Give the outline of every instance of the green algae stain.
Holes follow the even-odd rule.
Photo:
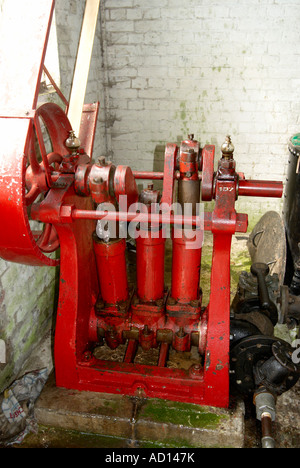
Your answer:
[[[94,409],[95,413],[96,414],[100,414],[108,416],[115,417],[117,416],[120,410],[120,405],[118,401],[110,400],[103,400],[102,406],[99,407]]]
[[[208,411],[205,407],[200,407],[196,405],[185,403],[176,402],[172,403],[161,400],[153,400],[148,402],[142,411],[141,418],[145,419],[150,419],[156,422],[169,424],[180,425],[192,428],[208,428],[213,429],[217,427],[225,416]]]
[[[182,121],[185,121],[187,117],[186,107],[186,103],[185,102],[181,102],[180,107],[181,111],[180,113],[180,117]]]
[[[111,436],[101,435],[81,432],[73,430],[68,430],[46,426],[39,425],[38,429],[38,433],[28,433],[20,447],[23,448],[105,448],[109,449],[128,448],[127,441],[124,437],[124,439]]]
[[[187,134],[189,133],[188,128],[189,121],[190,117],[188,116],[188,112],[186,106],[186,104],[183,100],[180,104],[180,108],[174,115],[174,120],[179,121],[180,121],[181,125],[180,131],[181,131],[183,136],[179,139],[181,140],[186,137]]]
[[[236,255],[232,255],[231,266],[231,282],[237,286],[241,272],[244,271],[250,271],[251,264],[252,264],[250,256],[247,250]]]

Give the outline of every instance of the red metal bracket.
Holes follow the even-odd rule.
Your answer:
[[[161,203],[163,204],[172,205],[173,201],[174,185],[175,170],[176,164],[176,160],[178,149],[177,145],[173,144],[166,144],[165,157],[164,169],[163,188],[163,193]]]
[[[201,165],[202,174],[201,193],[202,201],[211,201],[213,198],[213,191],[214,165],[215,147],[211,145],[204,146],[202,153],[202,167]]]

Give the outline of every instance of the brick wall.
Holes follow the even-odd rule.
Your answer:
[[[104,72],[98,76],[105,86],[105,103],[107,108],[102,111],[106,119],[106,132],[103,149],[117,163],[125,161],[135,169],[143,168],[149,170],[161,168],[164,143],[178,141],[192,132],[202,145],[209,143],[215,144],[218,152],[226,134],[231,134],[236,149],[235,154],[238,164],[238,170],[244,172],[248,179],[285,179],[288,153],[286,140],[299,130],[300,87],[298,74],[300,62],[298,46],[300,37],[300,2],[296,0],[214,0],[125,0],[103,0],[101,8],[101,33]],[[238,205],[260,213],[268,209],[279,209],[280,204],[273,200],[242,200]]]

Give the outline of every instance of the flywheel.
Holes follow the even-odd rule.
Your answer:
[[[0,256],[5,260],[32,265],[43,265],[56,266],[60,261],[52,253],[59,249],[59,238],[53,225],[32,222],[30,218],[31,205],[42,202],[60,175],[60,163],[68,151],[64,143],[67,139],[72,128],[70,123],[65,113],[57,104],[47,103],[40,106],[31,118],[0,119],[0,129],[7,138],[7,142],[0,152],[0,203],[1,209]]]

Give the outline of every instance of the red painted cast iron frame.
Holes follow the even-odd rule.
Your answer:
[[[95,211],[93,197],[78,195],[75,185],[76,172],[83,166],[90,166],[96,118],[92,119],[92,129],[83,123],[80,134],[86,150],[66,158],[64,143],[71,127],[65,114],[58,106],[47,104],[37,110],[37,98],[54,3],[47,0],[35,1],[38,20],[33,22],[36,33],[34,66],[22,71],[22,79],[30,81],[32,100],[19,103],[23,111],[17,111],[9,101],[0,117],[0,126],[7,138],[0,151],[0,199],[2,223],[5,228],[0,230],[0,256],[5,260],[39,266],[54,266],[60,264],[60,287],[55,336],[55,372],[57,385],[73,389],[134,395],[143,393],[147,396],[222,407],[228,407],[229,401],[230,252],[232,235],[236,232],[246,232],[248,216],[235,213],[236,194],[247,196],[281,196],[282,184],[274,182],[248,181],[241,178],[234,172],[233,178],[215,175],[213,170],[214,148],[210,146],[204,149],[198,175],[202,180],[202,195],[205,200],[215,199],[215,207],[212,213],[204,213],[204,229],[212,231],[214,240],[212,260],[210,301],[205,310],[187,308],[180,317],[166,312],[167,292],[161,297],[161,280],[151,294],[145,288],[138,294],[146,294],[142,307],[125,300],[125,309],[113,307],[111,317],[94,312],[99,297],[101,278],[106,272],[101,271],[97,249],[93,241],[96,221],[102,218],[130,221],[136,217],[135,213]],[[130,337],[123,363],[99,360],[94,357],[92,350],[99,338],[99,328],[116,323],[124,336],[134,326],[141,335],[146,323],[153,332],[144,336],[143,347],[158,345],[156,339],[158,331],[165,330],[172,333],[173,341],[161,341],[158,366],[140,365],[132,362],[138,341]],[[194,366],[187,370],[165,368],[169,345],[180,346],[182,336],[178,332],[185,327],[189,328],[189,338],[192,333],[198,334],[199,350],[204,357],[204,366]],[[162,203],[172,204],[175,181],[181,176],[176,173],[177,145],[168,144],[166,148],[164,173],[135,173],[136,178],[163,179]],[[153,214],[150,219],[152,223],[177,225],[182,223],[181,216]],[[54,150],[50,155],[46,153],[40,126],[40,116],[46,122]],[[46,224],[47,234],[36,233],[30,229],[28,209],[32,218]],[[126,178],[130,171],[122,166],[119,172],[120,193],[126,193]],[[126,296],[125,268],[113,271]],[[42,155],[42,163],[38,163],[33,147],[34,132],[36,132]],[[113,246],[113,254],[124,260],[124,241]],[[199,217],[185,217],[184,224],[201,225]],[[59,243],[61,253],[60,262],[47,254],[57,248]],[[108,290],[109,300],[118,302],[119,298],[112,290]],[[144,242],[142,257],[154,247]],[[139,214],[139,221],[149,221],[148,214]],[[159,303],[151,306],[148,301],[154,295]],[[187,268],[185,281],[189,281],[191,271]],[[194,147],[195,143],[189,140],[186,145]],[[44,196],[44,201],[37,201],[40,194]],[[143,269],[139,276],[143,280]]]
[[[95,229],[95,220],[101,219],[134,220],[136,215],[126,212],[101,212],[93,210],[91,197],[78,197],[74,191],[74,174],[62,174],[59,179],[64,188],[50,191],[45,200],[31,209],[33,218],[46,223],[54,224],[60,239],[61,251],[61,270],[60,289],[55,338],[55,361],[56,381],[58,386],[83,390],[134,395],[141,392],[148,396],[222,407],[229,406],[229,339],[230,317],[230,252],[232,235],[236,232],[247,232],[247,215],[236,214],[235,207],[238,180],[237,173],[230,179],[215,178],[210,182],[215,185],[215,208],[212,213],[205,213],[204,229],[212,231],[214,238],[212,262],[210,303],[199,320],[184,318],[179,322],[166,317],[162,306],[158,312],[146,304],[143,309],[146,320],[140,310],[136,311],[133,304],[128,314],[128,308],[118,313],[96,316],[95,311],[99,290],[92,236]],[[104,328],[107,323],[128,332],[135,326],[140,332],[147,323],[156,333],[163,329],[171,330],[175,334],[183,323],[191,330],[202,334],[199,346],[205,356],[203,368],[186,370],[136,364],[132,361],[137,342],[130,338],[123,363],[99,360],[92,355],[92,348],[99,338],[97,334],[99,328]],[[163,200],[173,201],[177,145],[167,145],[166,154]],[[182,223],[181,216],[151,215],[154,222]],[[268,182],[265,186],[266,193],[272,196],[281,194],[282,188],[280,184]],[[165,364],[166,354],[169,343],[164,342],[161,346],[159,362]],[[116,282],[124,283],[124,269],[114,271]],[[188,222],[195,225],[200,222],[199,217],[189,217]],[[148,221],[150,216],[140,214],[138,219]],[[187,269],[187,282],[192,270]],[[102,274],[108,274],[100,271],[100,283]],[[115,345],[120,343],[119,337]],[[255,194],[260,195],[260,190]]]

